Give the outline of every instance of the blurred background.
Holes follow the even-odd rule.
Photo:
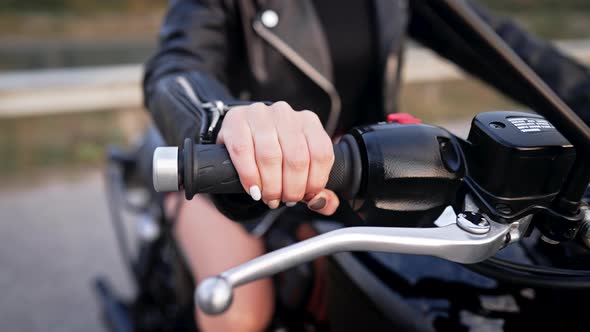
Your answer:
[[[142,64],[157,46],[157,31],[167,3],[162,0],[44,0],[39,1],[1,0],[0,5],[0,292],[0,324],[2,330],[29,331],[102,331],[99,311],[91,289],[91,279],[98,274],[109,274],[117,288],[127,292],[132,291],[117,251],[107,212],[102,175],[105,148],[110,145],[130,146],[149,123],[148,114],[142,109],[140,86]],[[443,125],[458,133],[466,133],[471,116],[482,111],[520,108],[516,104],[464,75],[429,52],[413,44],[408,51],[404,87],[401,102],[403,109],[429,122]],[[583,0],[479,0],[496,12],[513,17],[534,33],[553,41],[566,52],[586,63],[590,63],[590,2]]]

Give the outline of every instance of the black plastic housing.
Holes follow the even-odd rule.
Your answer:
[[[458,140],[446,130],[438,127],[421,124],[398,124],[390,123],[354,128],[353,134],[359,143],[360,149],[363,154],[363,173],[362,196],[374,202],[377,208],[385,210],[403,212],[421,212],[443,208],[453,203],[463,177],[463,160]]]
[[[488,112],[479,114],[473,120],[468,139],[470,146],[467,154],[468,158],[468,182],[495,213],[504,217],[513,217],[534,206],[548,207],[560,190],[576,156],[574,146],[560,134],[549,122],[539,115],[521,112]]]

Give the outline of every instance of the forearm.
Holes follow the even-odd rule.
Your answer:
[[[513,21],[499,16],[495,16],[478,6],[472,7],[512,49],[555,91],[557,95],[567,103],[585,122],[590,123],[590,69],[558,50],[552,43],[541,39],[528,32]]]
[[[441,2],[432,0],[410,2],[412,12],[409,28],[410,35],[418,41],[459,66],[466,71],[493,86],[509,97],[533,109],[539,106],[538,100],[529,98],[529,90],[521,81],[512,79],[506,72],[502,71],[481,45],[481,40],[474,38],[472,31],[453,19],[453,14]],[[492,15],[469,1],[468,4],[482,20],[490,26],[515,52],[528,65],[575,111],[587,122],[590,122],[590,113],[586,110],[590,109],[590,72],[582,65],[562,54],[548,42],[543,41],[528,33],[510,20]]]
[[[235,100],[224,85],[227,75],[227,65],[234,48],[228,41],[235,33],[235,26],[233,8],[230,3],[223,0],[177,0],[171,2],[161,29],[159,48],[146,64],[143,81],[144,103],[151,113],[156,124],[169,144],[181,145],[184,138],[189,137],[199,140],[209,121],[207,113],[200,110],[199,103],[217,100],[228,102]]]
[[[220,101],[225,105],[236,105],[242,103],[233,98],[221,84],[207,74],[193,71],[184,73],[171,74],[159,79],[146,97],[146,105],[159,129],[163,135],[167,143],[180,146],[185,138],[193,138],[197,143],[205,140],[210,143],[215,141],[216,131],[223,119],[224,109],[219,110],[212,106],[211,102]]]

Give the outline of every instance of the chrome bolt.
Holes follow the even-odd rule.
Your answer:
[[[472,212],[462,212],[457,215],[457,225],[463,230],[473,234],[485,234],[489,232],[491,228],[489,221],[482,215],[478,213]]]

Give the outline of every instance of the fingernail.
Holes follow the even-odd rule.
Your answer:
[[[280,200],[271,200],[268,204],[268,205],[271,209],[275,209],[279,206],[280,202]]]
[[[298,203],[296,202],[288,202],[284,204],[288,207],[292,207],[296,205]]]
[[[261,192],[260,188],[256,185],[249,187],[249,193],[253,200],[258,201],[261,199]]]
[[[326,199],[322,197],[319,198],[313,201],[308,204],[308,207],[313,210],[320,210],[326,206]]]

